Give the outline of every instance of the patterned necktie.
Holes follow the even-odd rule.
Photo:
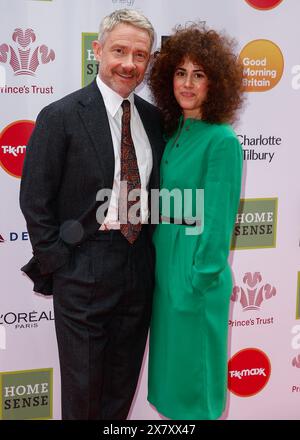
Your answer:
[[[122,117],[121,148],[121,184],[119,202],[119,208],[120,230],[127,240],[132,244],[137,238],[141,229],[140,214],[140,196],[141,184],[136,155],[130,128],[130,103],[127,99],[122,102],[123,113]],[[131,193],[133,201],[128,201],[128,195]],[[131,191],[137,190],[136,194]]]

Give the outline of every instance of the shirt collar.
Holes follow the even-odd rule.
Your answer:
[[[97,85],[102,95],[104,102],[106,108],[112,117],[116,117],[115,116],[119,109],[124,99],[123,97],[122,97],[109,87],[100,79],[99,75],[97,75],[96,79]],[[133,91],[126,99],[130,101],[131,107],[133,110],[134,102],[134,96]]]

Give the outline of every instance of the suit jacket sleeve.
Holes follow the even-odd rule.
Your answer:
[[[233,136],[228,136],[212,147],[208,161],[208,166],[206,179],[204,187],[204,228],[199,241],[199,246],[196,253],[192,270],[192,286],[204,293],[210,286],[226,266],[229,254],[231,238],[240,197],[242,168],[242,152],[240,144],[237,138]]]
[[[38,262],[41,274],[51,273],[64,264],[68,259],[70,250],[60,237],[60,227],[56,213],[56,200],[63,175],[64,162],[67,148],[67,140],[63,123],[63,116],[58,109],[50,105],[42,110],[38,116],[35,128],[29,142],[26,153],[21,183],[20,196],[20,206],[26,220],[34,255]]]

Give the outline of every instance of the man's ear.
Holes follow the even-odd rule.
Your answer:
[[[94,40],[92,43],[93,52],[97,61],[100,62],[101,58],[102,50],[102,45],[98,40]]]

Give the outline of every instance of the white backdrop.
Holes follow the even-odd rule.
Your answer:
[[[31,252],[25,222],[19,209],[18,198],[20,180],[19,176],[31,124],[17,121],[33,121],[42,107],[79,88],[88,81],[87,71],[95,69],[88,45],[89,34],[97,32],[100,18],[118,8],[127,7],[141,10],[152,22],[157,32],[156,49],[160,46],[161,36],[168,35],[176,24],[197,20],[206,21],[209,26],[218,30],[225,30],[239,41],[237,49],[245,66],[245,81],[258,80],[253,90],[247,90],[247,104],[236,129],[245,150],[243,200],[236,226],[237,241],[230,256],[235,280],[229,323],[229,379],[228,404],[223,419],[300,419],[300,284],[299,279],[300,195],[299,174],[300,152],[299,148],[300,80],[299,26],[300,4],[298,0],[130,0],[0,0],[0,164],[1,211],[0,224],[0,267],[1,285],[0,308],[0,419],[43,418],[60,419],[60,377],[51,299],[32,293],[32,283],[18,269],[30,258]],[[160,415],[147,403],[147,350],[138,388],[129,419],[160,419]],[[149,98],[146,86],[139,88],[140,95]]]

